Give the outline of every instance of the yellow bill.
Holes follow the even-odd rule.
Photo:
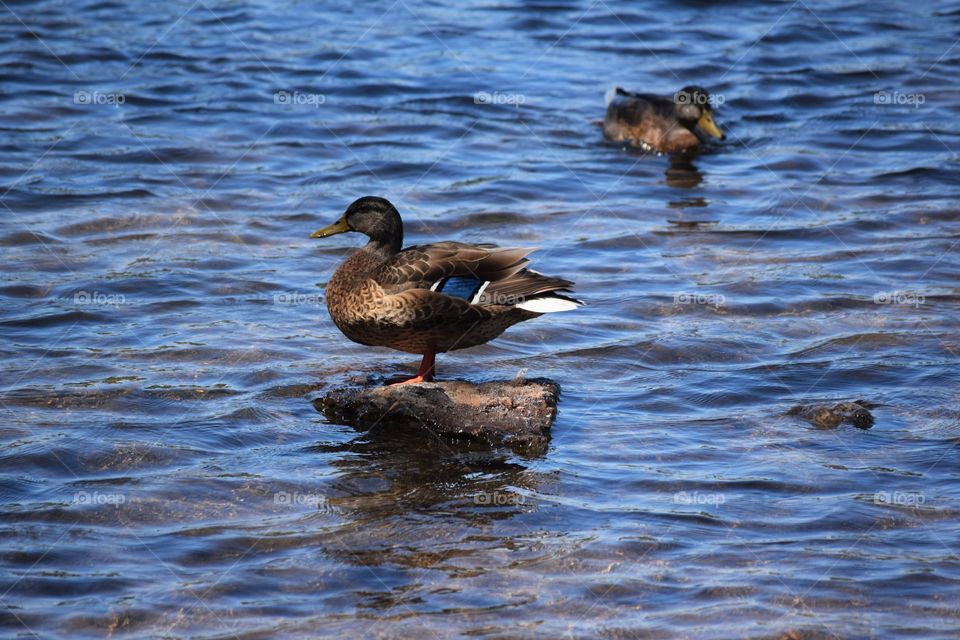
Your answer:
[[[712,113],[708,111],[704,111],[698,121],[698,125],[704,132],[713,137],[721,140],[725,139],[725,135],[719,128],[715,122]]]
[[[311,238],[323,238],[342,233],[351,231],[345,217],[341,217],[337,222],[321,229],[315,232],[310,235]]]

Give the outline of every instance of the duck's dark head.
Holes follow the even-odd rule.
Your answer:
[[[697,127],[705,133],[715,138],[722,140],[726,137],[714,121],[713,112],[713,99],[704,88],[696,86],[686,86],[674,95],[675,113],[678,121],[685,127],[692,130]]]
[[[402,248],[403,235],[402,222],[397,209],[386,199],[374,196],[366,196],[353,201],[337,222],[311,234],[310,238],[323,238],[342,233],[354,231],[366,234],[379,249],[386,249],[395,254]]]

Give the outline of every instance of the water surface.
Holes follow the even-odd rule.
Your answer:
[[[47,1],[5,4],[0,11],[0,247],[0,360],[0,627],[10,637],[478,637],[771,638],[954,637],[960,621],[958,331],[958,144],[960,5],[917,3],[615,3],[558,0],[522,3],[235,3],[216,0],[143,4]],[[416,357],[346,343],[325,314],[321,289],[358,236],[311,241],[308,233],[335,220],[350,201],[366,194],[386,196],[402,210],[409,244],[445,239],[538,246],[537,268],[574,279],[588,307],[523,324],[489,345],[439,358],[442,378],[509,379],[521,371],[559,381],[564,393],[549,448],[536,454],[461,446],[420,434],[358,431],[326,422],[309,401],[331,387],[415,371]],[[694,82],[712,89],[728,140],[685,167],[603,141],[597,125],[610,86],[667,93]],[[786,413],[796,404],[858,399],[877,404],[873,429],[819,428]]]

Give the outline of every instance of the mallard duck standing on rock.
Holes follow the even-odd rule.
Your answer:
[[[608,94],[608,105],[603,124],[604,135],[612,141],[623,142],[660,153],[677,153],[696,149],[702,144],[698,131],[720,140],[725,139],[725,135],[714,122],[711,96],[704,88],[688,86],[671,96],[633,93],[617,87]]]
[[[310,235],[315,239],[352,231],[368,235],[369,242],[340,265],[326,287],[326,302],[332,320],[348,339],[369,346],[383,346],[424,356],[417,376],[403,383],[427,382],[433,378],[436,354],[486,343],[514,324],[546,313],[576,309],[584,303],[562,294],[572,287],[572,281],[544,275],[526,268],[532,248],[500,248],[493,245],[444,242],[402,248],[403,230],[401,218],[395,207],[385,198],[366,196],[353,202],[337,222]]]

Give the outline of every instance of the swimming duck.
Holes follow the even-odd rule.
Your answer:
[[[341,263],[326,287],[326,302],[331,318],[344,335],[352,341],[369,346],[383,346],[423,356],[417,376],[398,384],[430,381],[435,373],[435,354],[480,345],[495,338],[512,325],[548,313],[575,309],[584,303],[565,295],[574,283],[565,279],[547,276],[526,268],[532,248],[501,248],[494,245],[445,242],[402,248],[403,224],[397,209],[385,198],[366,196],[352,202],[337,222],[311,234],[311,238],[323,238],[347,232],[360,232],[369,237],[368,244]]]
[[[633,93],[618,87],[610,93],[603,128],[604,135],[612,141],[623,142],[662,153],[675,153],[697,149],[701,143],[697,130],[720,140],[725,139],[725,135],[714,122],[711,97],[705,89],[695,86],[687,86],[672,96]]]

